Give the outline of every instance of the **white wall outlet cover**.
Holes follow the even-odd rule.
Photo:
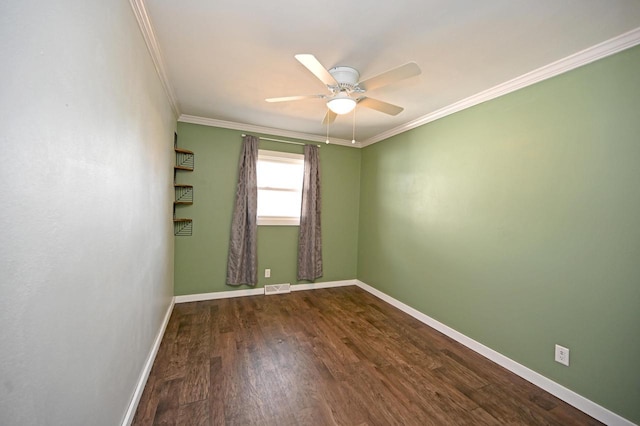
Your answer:
[[[265,269],[265,278],[269,278],[271,274],[271,270],[269,269]]]
[[[567,366],[569,366],[569,349],[565,347],[556,344],[555,347],[555,361]]]

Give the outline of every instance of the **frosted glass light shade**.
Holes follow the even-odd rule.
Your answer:
[[[330,110],[339,115],[346,114],[350,112],[354,109],[356,105],[356,101],[348,96],[343,94],[339,94],[334,98],[328,101],[327,105]]]

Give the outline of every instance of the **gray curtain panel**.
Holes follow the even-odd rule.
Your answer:
[[[305,160],[301,214],[299,232],[298,259],[298,271],[297,276],[298,280],[306,280],[313,281],[323,275],[321,225],[321,207],[319,151],[318,147],[314,145],[304,145],[304,156]]]
[[[229,247],[226,284],[235,286],[245,284],[253,286],[257,285],[257,173],[258,137],[250,136],[244,136],[241,156],[239,162],[238,180],[235,205],[232,223]]]

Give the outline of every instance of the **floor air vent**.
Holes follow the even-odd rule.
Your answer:
[[[284,284],[265,285],[264,289],[265,291],[265,295],[281,294],[285,293],[289,293],[291,292],[289,283]]]

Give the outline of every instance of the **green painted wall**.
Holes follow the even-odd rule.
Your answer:
[[[191,172],[178,172],[177,182],[194,184],[194,204],[190,206],[178,206],[177,216],[193,218],[193,236],[175,238],[175,295],[181,295],[225,291],[237,289],[225,284],[229,235],[237,182],[237,168],[242,140],[240,131],[190,124],[180,122],[178,126],[178,146],[195,151],[195,170]],[[316,282],[356,279],[359,188],[361,150],[342,146],[322,144],[320,151],[322,187],[322,212],[324,276]],[[296,283],[298,226],[260,226],[258,232],[258,249],[259,285],[282,283]],[[259,148],[264,149],[302,153],[302,146],[290,145],[261,140]],[[271,268],[271,278],[264,278],[264,268]],[[245,285],[237,288],[250,288]]]
[[[640,47],[621,53],[362,149],[358,278],[451,327],[636,423],[640,421],[640,114]],[[570,348],[570,368],[553,361],[555,342]]]

